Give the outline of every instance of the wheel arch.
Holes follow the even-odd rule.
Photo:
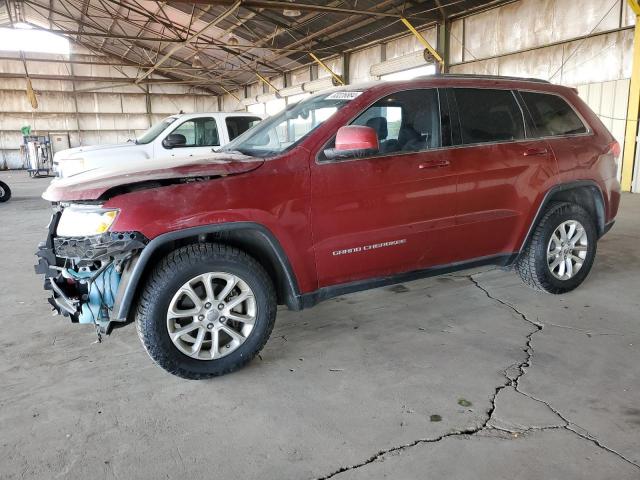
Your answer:
[[[200,226],[163,234],[153,239],[130,264],[122,274],[122,284],[117,296],[112,313],[112,320],[127,321],[140,289],[156,261],[170,251],[183,245],[211,241],[225,244],[239,248],[256,259],[265,269],[274,282],[279,304],[285,304],[291,309],[300,310],[300,295],[296,278],[290,263],[282,247],[274,235],[263,225],[251,222],[233,222],[231,223]]]
[[[595,181],[587,180],[582,180],[555,185],[547,191],[538,208],[537,212],[521,245],[518,253],[521,254],[533,234],[535,228],[544,214],[548,205],[552,202],[569,202],[579,205],[592,215],[599,238],[606,232],[606,220],[604,196],[601,189]]]

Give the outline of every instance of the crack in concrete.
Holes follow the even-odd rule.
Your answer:
[[[558,430],[566,430],[608,452],[617,456],[622,460],[640,469],[640,465],[617,451],[604,445],[586,430],[569,420],[547,402],[520,390],[519,380],[525,375],[527,369],[531,367],[534,351],[532,343],[533,335],[543,330],[545,324],[530,319],[513,305],[494,296],[473,277],[487,272],[483,271],[464,275],[456,275],[455,278],[466,278],[490,299],[508,308],[524,321],[534,327],[526,336],[524,351],[526,355],[524,360],[520,362],[514,362],[502,371],[506,383],[497,386],[490,399],[490,406],[486,414],[486,419],[474,428],[453,431],[433,438],[419,439],[409,443],[381,450],[362,462],[349,466],[342,467],[324,476],[315,478],[315,480],[327,480],[347,471],[355,470],[372,463],[389,454],[411,448],[421,444],[436,443],[450,437],[463,436],[474,436],[482,432],[495,431],[513,434],[525,434],[535,431]],[[542,403],[563,421],[565,425],[559,425],[540,427],[529,427],[521,431],[512,431],[505,428],[489,425],[497,408],[496,401],[498,394],[507,387],[512,387],[519,393],[535,401]],[[515,368],[518,372],[511,377],[508,372]],[[579,432],[577,428],[586,433]]]

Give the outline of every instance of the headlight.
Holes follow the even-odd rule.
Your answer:
[[[57,227],[57,235],[65,237],[98,235],[108,231],[115,220],[119,211],[116,209],[104,209],[98,206],[94,206],[73,205],[64,209]]]

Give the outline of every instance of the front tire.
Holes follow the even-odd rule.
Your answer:
[[[516,269],[524,283],[535,289],[554,294],[561,294],[573,290],[581,284],[589,273],[595,259],[598,236],[592,216],[583,208],[576,204],[563,202],[551,204],[536,227],[530,240],[516,262]]]
[[[145,284],[136,314],[137,331],[144,348],[155,363],[170,373],[186,379],[202,379],[226,374],[243,367],[254,358],[264,346],[273,329],[276,313],[276,296],[272,281],[259,263],[241,250],[222,244],[205,243],[184,246],[168,254],[156,267]]]

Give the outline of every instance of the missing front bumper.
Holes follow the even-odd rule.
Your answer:
[[[101,235],[88,237],[56,237],[55,233],[60,214],[58,212],[52,217],[46,241],[39,244],[36,254],[38,258],[35,271],[45,277],[44,288],[51,291],[52,295],[48,300],[57,314],[69,317],[73,323],[94,323],[100,333],[109,333],[112,322],[123,320],[111,318],[111,312],[116,304],[122,284],[121,275],[137,254],[149,242],[140,232],[109,232]]]

